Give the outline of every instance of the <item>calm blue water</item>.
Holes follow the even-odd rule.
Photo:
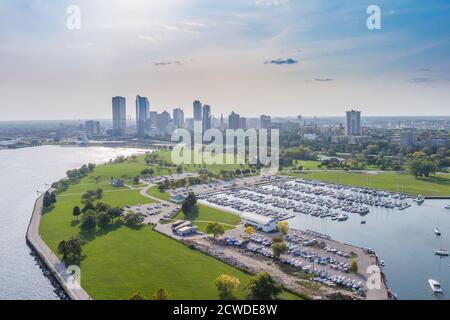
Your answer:
[[[403,211],[372,207],[370,213],[363,218],[368,222],[362,226],[360,216],[356,214],[349,214],[349,219],[343,223],[300,214],[288,221],[291,227],[314,230],[331,236],[337,240],[361,247],[368,247],[375,250],[381,259],[385,260],[386,265],[383,269],[386,274],[389,287],[399,295],[399,299],[450,299],[450,258],[434,256],[434,250],[441,248],[450,249],[450,210],[444,209],[446,205],[450,204],[450,200],[427,200],[420,206],[415,205]],[[428,278],[433,278],[439,281],[445,292],[445,295],[434,295],[428,285]],[[443,234],[438,238],[433,231],[437,226]]]
[[[116,149],[96,147],[84,148],[65,148],[53,146],[42,147],[13,150],[0,150],[0,175],[1,179],[0,192],[0,299],[58,299],[52,286],[36,264],[25,241],[25,235],[37,194],[37,190],[44,191],[47,185],[64,176],[67,170],[78,167],[89,162],[100,163],[105,162],[122,154],[126,155],[140,151],[129,149]]]

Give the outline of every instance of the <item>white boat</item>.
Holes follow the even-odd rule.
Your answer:
[[[446,205],[448,206],[445,206],[445,209],[450,209],[450,205]]]
[[[337,218],[338,221],[344,221],[348,219],[348,215],[346,214],[340,214]]]
[[[437,236],[441,236],[441,233],[439,229],[437,227],[436,229],[435,227],[434,232]]]
[[[381,266],[385,266],[385,261],[384,260],[380,260],[380,264]]]
[[[435,255],[442,256],[449,256],[449,252],[448,250],[440,249],[435,251]]]
[[[414,201],[418,204],[420,204],[424,203],[424,199],[425,200],[422,196],[419,196],[419,197],[412,200]]]
[[[434,293],[443,293],[443,291],[438,281],[437,281],[433,279],[429,279],[428,282],[430,286],[430,287]]]

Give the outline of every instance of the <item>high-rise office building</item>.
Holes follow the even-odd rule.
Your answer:
[[[239,128],[242,129],[246,130],[247,128],[247,119],[244,117],[240,117],[239,122]]]
[[[125,135],[126,131],[126,101],[125,97],[117,96],[112,98],[112,103],[113,123],[113,127],[112,134],[115,136],[121,136]]]
[[[86,135],[88,138],[92,138],[100,135],[100,122],[98,121],[86,121],[85,124],[85,131]]]
[[[175,128],[184,128],[184,111],[180,108],[178,108],[173,110],[173,123]]]
[[[361,111],[350,110],[352,111],[346,111],[346,135],[349,136],[361,136],[362,132],[361,131]]]
[[[150,111],[149,114],[149,127],[152,128],[156,128],[157,126],[158,116],[158,112],[154,111]]]
[[[211,107],[208,105],[204,105],[203,108],[202,127],[203,132],[207,131],[207,130],[211,129]]]
[[[238,113],[237,115],[234,111],[229,115],[229,119],[228,124],[229,129],[232,129],[236,130],[240,128],[240,117]]]
[[[144,137],[146,134],[147,128],[149,124],[149,101],[147,97],[142,97],[138,95],[136,98],[136,117],[137,133],[139,137]]]
[[[403,147],[409,147],[413,146],[417,144],[417,137],[416,130],[413,128],[406,128],[408,129],[403,129],[400,133],[400,145]]]
[[[269,129],[271,126],[271,117],[266,115],[261,115],[260,120],[260,128],[263,129]]]
[[[199,100],[195,100],[193,104],[193,115],[194,121],[202,121],[202,104]]]
[[[168,128],[171,121],[171,117],[169,113],[166,111],[165,111],[160,114],[158,114],[157,119],[157,129],[160,131],[166,131]]]

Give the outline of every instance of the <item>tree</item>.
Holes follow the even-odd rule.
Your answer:
[[[163,288],[159,288],[153,295],[153,299],[161,301],[170,300],[170,296],[168,292]]]
[[[284,221],[280,221],[279,223],[278,221],[277,227],[278,231],[280,231],[283,235],[287,235],[289,230],[289,227],[288,222]]]
[[[43,199],[43,205],[45,208],[49,208],[51,206],[55,203],[56,203],[56,196],[54,192],[49,193],[48,191],[46,192],[45,193]]]
[[[140,178],[141,177],[137,176],[133,178],[133,182],[134,184],[138,184],[140,182]]]
[[[111,218],[109,214],[106,212],[100,212],[98,215],[97,220],[97,224],[100,228],[104,228],[105,227],[111,222]]]
[[[83,214],[81,223],[80,228],[85,231],[90,231],[95,230],[97,223],[97,217],[96,213],[92,210],[88,210]]]
[[[275,259],[279,259],[280,256],[287,251],[287,247],[285,243],[283,242],[276,242],[272,244],[272,249],[273,255]]]
[[[356,260],[353,260],[351,264],[350,271],[355,274],[358,272],[358,264]]]
[[[223,226],[218,223],[214,222],[216,223],[209,223],[206,228],[207,235],[208,234],[213,234],[214,238],[216,238],[219,236],[223,235],[225,232]]]
[[[182,204],[182,210],[185,215],[189,215],[190,211],[191,211],[192,207],[191,203],[185,199]]]
[[[270,274],[263,272],[251,278],[251,279],[245,288],[246,288],[247,292],[247,296],[249,299],[262,300],[271,300],[276,298],[276,296],[282,292],[282,288]]]
[[[240,280],[239,279],[235,277],[230,275],[223,274],[221,275],[215,279],[214,283],[218,291],[218,295],[221,300],[235,300],[236,298],[234,294],[234,292],[240,284]]]
[[[82,250],[83,242],[80,238],[74,237],[68,240],[64,240],[59,243],[57,249],[59,254],[63,255],[63,260],[66,260],[65,261],[69,258],[73,259],[77,259],[81,256]]]
[[[123,214],[123,210],[121,208],[117,207],[113,208],[109,208],[107,212],[111,219],[114,224],[114,219],[121,217]]]
[[[126,224],[131,227],[138,226],[142,224],[144,220],[144,215],[140,213],[129,212],[125,214],[124,219]]]
[[[85,213],[90,210],[94,210],[96,209],[92,202],[90,201],[88,201],[88,203],[87,201],[82,209],[82,213]]]
[[[138,301],[147,300],[147,299],[144,295],[139,292],[132,294],[129,298],[129,300],[133,300]]]
[[[244,230],[244,232],[250,236],[254,234],[257,231],[251,226],[247,226]]]
[[[80,214],[81,214],[81,210],[79,206],[76,206],[73,208],[73,212],[72,213],[75,218],[76,216],[77,221]]]

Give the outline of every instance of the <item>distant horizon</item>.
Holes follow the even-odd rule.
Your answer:
[[[10,120],[0,120],[0,123],[17,122],[77,122],[75,121],[83,122],[92,120],[95,121],[112,121],[112,116],[109,118],[94,118],[52,119],[24,119],[20,120],[16,119]],[[376,118],[399,119],[397,118],[406,119],[410,119],[414,118],[423,119],[432,119],[441,120],[438,118],[445,118],[446,120],[450,120],[450,115],[404,115],[367,115],[367,116],[363,113],[361,117],[362,121],[366,118],[371,119]],[[333,119],[340,118],[345,119],[345,114],[343,115],[329,115],[331,116],[320,115],[316,116],[312,115],[301,115],[303,119],[311,120],[315,118],[320,119]],[[298,115],[287,115],[283,116],[277,115],[273,115],[265,114],[274,119],[280,118],[281,119],[295,119]],[[239,114],[248,119],[259,119],[262,114],[258,116],[248,116],[243,114]],[[135,116],[130,119],[127,118],[127,121],[134,121],[136,120]],[[220,115],[213,114],[213,117],[220,119]],[[193,119],[193,117],[187,117],[184,119]],[[225,117],[224,113],[224,119],[228,117],[228,113]],[[172,113],[166,110],[168,112],[172,115]]]

